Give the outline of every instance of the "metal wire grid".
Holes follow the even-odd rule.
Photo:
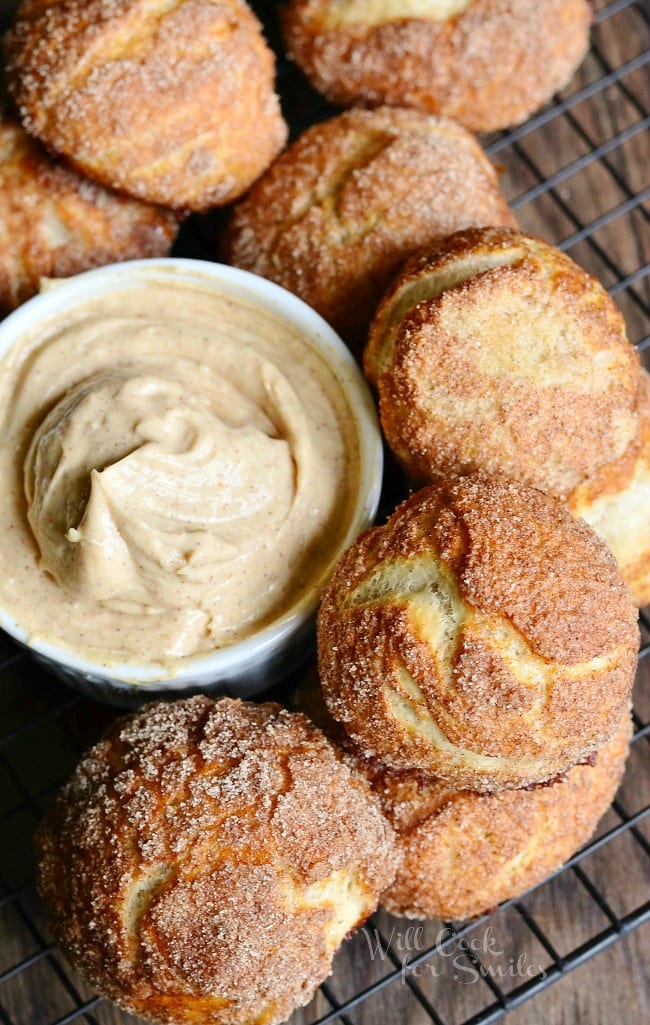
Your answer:
[[[543,923],[535,907],[535,892],[501,907],[497,913],[465,924],[431,925],[412,933],[410,950],[394,946],[394,921],[384,915],[373,916],[368,930],[342,947],[332,976],[309,1007],[291,1020],[319,1025],[337,1021],[349,1025],[398,1019],[440,1025],[489,1025],[650,919],[650,843],[644,832],[650,803],[631,810],[630,795],[616,800],[599,834],[537,892],[571,881],[576,918],[590,926],[566,951],[553,935],[552,923]],[[650,53],[642,47],[648,36],[648,14],[637,0],[617,0],[597,10],[585,85],[566,94],[522,126],[487,140],[487,153],[508,165],[502,185],[523,226],[553,240],[603,280],[624,310],[632,339],[642,352],[650,348],[647,326],[650,307],[646,277],[650,268],[642,254],[650,186],[630,177],[649,168],[638,149],[650,122],[642,95]],[[134,1021],[92,994],[49,941],[31,878],[31,832],[57,788],[72,768],[82,749],[97,738],[113,714],[58,686],[7,639],[0,636],[0,920],[0,1025],[63,1025],[78,1020],[93,1025]],[[294,133],[332,112],[287,61],[279,61],[279,88]],[[634,860],[642,882],[638,899],[612,900],[593,866],[601,854],[609,864],[627,837],[626,856],[631,878]],[[640,753],[650,739],[650,616],[642,614],[641,681],[634,718],[633,753]],[[176,247],[180,254],[214,258],[216,215],[188,220]],[[577,148],[576,158],[558,168],[547,168],[555,132],[570,133]],[[619,37],[631,41],[630,53],[613,52],[600,41],[599,26],[611,19],[620,19]],[[511,940],[515,955],[531,958],[532,973],[507,975],[515,957],[494,948],[493,929],[505,946]],[[631,242],[623,256],[608,244],[607,229],[625,223]],[[271,0],[256,4],[273,43],[279,47]],[[584,182],[596,208],[577,201]],[[477,986],[463,987],[459,973],[472,973]],[[346,961],[346,983],[341,987],[337,966]],[[361,981],[350,989],[350,965]]]

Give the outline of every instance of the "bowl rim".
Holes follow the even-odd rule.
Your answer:
[[[271,281],[241,269],[216,262],[179,257],[161,257],[110,264],[64,279],[24,303],[0,323],[0,363],[20,339],[58,317],[64,311],[84,304],[93,296],[95,283],[102,286],[102,294],[136,286],[143,281],[160,279],[171,274],[183,280],[219,285],[227,291],[255,301],[301,330],[327,363],[342,390],[355,425],[359,455],[359,490],[352,506],[348,528],[323,572],[329,578],[338,560],[360,532],[372,524],[378,508],[383,476],[383,448],[376,409],[368,386],[350,350],[330,325],[303,300]],[[97,677],[118,687],[159,690],[180,685],[186,679],[217,677],[226,681],[230,672],[234,677],[248,666],[257,666],[314,615],[320,598],[308,589],[279,616],[253,635],[211,652],[194,655],[177,662],[171,671],[161,662],[124,662],[109,664],[95,661],[50,641],[32,637],[9,612],[0,605],[0,627],[14,639],[37,654],[87,678]]]

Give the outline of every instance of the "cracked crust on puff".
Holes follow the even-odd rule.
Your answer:
[[[385,0],[292,0],[284,10],[283,25],[287,49],[314,85],[333,102],[344,106],[389,104],[419,108],[429,113],[451,116],[475,132],[492,131],[520,123],[543,104],[570,79],[587,52],[591,11],[587,0],[477,0],[453,5],[451,16],[446,16],[449,5],[436,0],[402,0],[396,3]]]
[[[304,716],[286,712],[273,704],[257,705],[226,699],[216,702],[204,697],[152,704],[116,723],[103,741],[86,753],[39,829],[37,837],[38,884],[56,938],[73,963],[99,991],[129,1011],[165,1025],[268,1025],[285,1020],[294,1008],[307,1002],[331,969],[332,955],[347,933],[375,909],[380,891],[392,880],[396,866],[392,832],[365,780],[346,765],[337,751]]]
[[[629,699],[635,672],[638,635],[635,612],[610,552],[590,528],[572,518],[560,502],[533,489],[504,479],[477,474],[444,482],[415,494],[398,508],[385,526],[367,532],[347,551],[323,595],[318,624],[319,671],[328,708],[363,752],[397,768],[418,768],[456,787],[484,791],[520,787],[552,778],[594,751],[612,736]]]
[[[352,347],[360,348],[381,295],[408,256],[437,239],[470,225],[515,225],[515,220],[499,191],[496,171],[475,139],[456,123],[414,111],[385,108],[373,111],[354,110],[309,128],[284,152],[235,209],[222,240],[222,256],[228,262],[272,280],[295,293],[320,312]]]
[[[179,209],[201,210],[235,200],[264,170],[286,141],[286,129],[274,90],[274,58],[264,39],[257,18],[242,0],[21,0],[13,27],[5,38],[8,88],[18,105],[25,128],[96,181],[140,199]]]
[[[509,476],[563,498],[601,466],[622,456],[638,430],[637,401],[639,356],[628,341],[622,316],[602,285],[556,248],[530,236],[504,228],[473,228],[457,233],[407,262],[384,298],[371,328],[364,358],[365,372],[378,391],[382,424],[388,443],[412,478],[424,483],[440,472],[470,472],[480,469]]]

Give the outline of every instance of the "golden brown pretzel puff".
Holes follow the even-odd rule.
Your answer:
[[[382,906],[391,913],[417,918],[461,919],[476,916],[509,899],[513,899],[542,882],[588,841],[613,798],[622,778],[632,732],[630,714],[626,711],[613,738],[598,749],[594,764],[577,764],[564,777],[543,786],[490,794],[453,791],[443,783],[408,771],[400,773],[372,762],[365,770],[386,814],[395,828],[402,859],[396,878],[381,897]]]
[[[420,491],[400,505],[384,526],[368,531],[345,553],[323,595],[318,622],[318,661],[323,691],[329,710],[364,753],[397,768],[416,768],[457,788],[486,792],[519,787],[550,779],[593,752],[613,734],[628,703],[634,677],[638,639],[635,611],[610,552],[589,526],[573,518],[560,501],[522,484],[482,473],[450,480]]]
[[[25,127],[95,180],[138,198],[172,207],[199,210],[233,201],[258,177],[285,143],[286,129],[274,90],[274,58],[263,38],[259,22],[243,0],[21,0],[13,28],[6,38],[8,86],[19,106]]]
[[[639,420],[638,433],[619,460],[602,467],[568,496],[568,505],[571,512],[588,522],[609,547],[617,561],[622,575],[636,604],[642,607],[650,602],[650,374],[642,368],[640,377],[638,410]]]
[[[65,277],[115,261],[163,256],[168,253],[178,228],[177,218],[170,212],[108,191],[52,159],[43,147],[28,135],[13,116],[0,110],[0,316],[38,292],[40,278]]]
[[[287,48],[314,85],[333,102],[346,106],[356,103],[374,106],[384,103],[413,107],[454,118],[472,130],[484,132],[503,128],[523,121],[569,81],[587,51],[591,10],[586,0],[291,0],[284,11],[283,24]]]
[[[439,472],[500,472],[563,498],[601,466],[620,458],[638,430],[637,399],[639,357],[626,336],[624,320],[602,285],[556,248],[542,241],[508,229],[486,228],[461,231],[408,261],[382,301],[370,331],[363,364],[367,374],[378,390],[382,425],[389,444],[409,475],[424,483]]]
[[[274,1025],[311,998],[318,984],[329,974],[334,952],[347,933],[376,908],[379,893],[393,878],[396,866],[392,832],[364,778],[344,764],[338,752],[306,718],[271,704],[257,705],[202,697],[152,704],[116,723],[105,738],[84,756],[37,833],[38,885],[55,936],[73,963],[102,994],[149,1021],[173,1025]]]
[[[395,914],[421,918],[455,919],[476,916],[540,883],[587,841],[610,803],[622,777],[633,727],[628,709],[624,711],[616,733],[592,757],[551,781],[521,789],[489,794],[455,790],[443,781],[413,769],[392,769],[375,758],[364,757],[327,710],[317,674],[312,671],[291,695],[291,706],[307,715],[345,754],[346,760],[367,777],[394,829],[401,859],[395,879],[380,898],[383,907]]]
[[[465,226],[492,224],[514,226],[515,221],[499,191],[496,172],[475,139],[456,123],[412,111],[384,108],[373,111],[354,110],[309,128],[278,159],[236,208],[223,238],[223,255],[229,262],[273,280],[303,298],[329,321],[350,345],[359,347],[364,341],[368,325],[385,288],[406,258],[418,249]]]

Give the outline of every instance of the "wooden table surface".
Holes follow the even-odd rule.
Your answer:
[[[592,87],[593,95],[514,139],[486,139],[502,173],[502,185],[524,228],[565,246],[570,255],[614,290],[634,343],[647,337],[648,279],[629,280],[648,259],[647,210],[630,198],[649,187],[650,151],[647,131],[638,130],[650,93],[646,68],[635,66],[648,44],[648,29],[639,5],[622,0],[618,5],[596,4],[606,15],[593,28],[593,50],[563,95],[568,97],[615,72],[608,88]],[[23,657],[0,670],[0,721],[8,730],[26,724],[34,714],[46,716],[1,750],[0,763],[0,817],[4,841],[0,848],[0,872],[9,885],[23,887],[19,900],[0,905],[0,973],[33,955],[33,964],[0,985],[0,1020],[15,1025],[48,1025],[73,1011],[77,1000],[90,1000],[93,994],[56,951],[38,955],[46,929],[39,903],[29,885],[31,870],[30,834],[50,796],[48,788],[70,771],[79,749],[96,737],[111,714],[84,700],[52,719],[48,714],[71,696]],[[473,933],[481,958],[506,992],[551,962],[550,954],[529,929],[521,912],[530,914],[561,957],[609,926],[607,915],[589,893],[596,886],[614,916],[620,917],[650,898],[650,859],[641,842],[650,842],[650,823],[646,819],[634,837],[629,831],[583,861],[577,871],[566,871],[525,898],[520,908],[501,909]],[[650,926],[649,922],[505,1016],[509,1025],[637,1025],[650,1019]],[[430,1001],[445,1024],[460,1025],[493,1001],[484,981],[474,976],[463,950],[457,944],[405,981],[399,978],[347,1013],[343,1021],[363,1025],[403,1022],[418,1025],[431,1021],[422,999]],[[426,924],[421,933],[410,932],[405,921],[380,915],[377,921],[383,937],[392,937],[393,962],[371,956],[372,934],[358,933],[338,954],[328,993],[341,1002],[378,980],[403,959],[405,945],[420,951],[434,942],[441,924]],[[650,745],[646,739],[635,744],[618,800],[628,815],[650,803]],[[650,722],[650,660],[641,666],[634,698],[641,721]],[[103,1001],[76,1021],[116,1025],[133,1020]],[[308,1008],[291,1018],[292,1025],[306,1025],[331,1010],[326,998],[320,993]],[[598,828],[603,833],[621,821],[612,809]],[[193,252],[192,236],[186,232],[180,243],[180,252]],[[284,97],[291,110],[302,106],[296,91]],[[0,665],[13,649],[0,643]],[[631,63],[631,68],[617,80],[617,70]],[[552,178],[553,190],[539,182]],[[12,4],[0,0],[0,11]],[[599,159],[587,157],[596,148]]]

